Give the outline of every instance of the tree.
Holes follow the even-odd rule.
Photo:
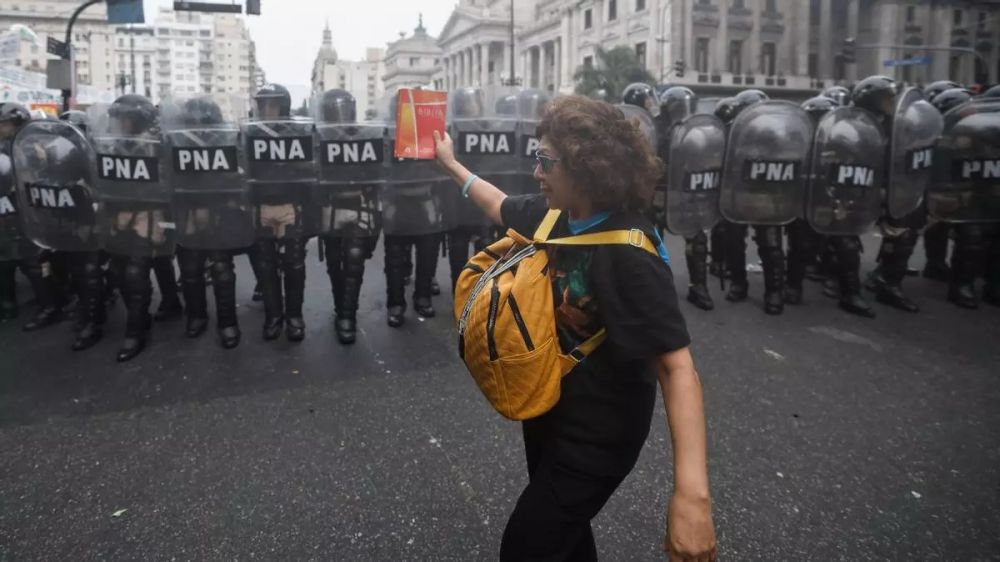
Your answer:
[[[590,95],[598,90],[604,89],[606,101],[618,101],[625,88],[630,84],[637,82],[643,82],[651,85],[655,84],[655,78],[642,66],[633,50],[626,46],[618,46],[608,51],[598,47],[596,51],[596,63],[590,67],[582,65],[574,72],[575,92],[584,95]]]
[[[295,116],[309,117],[310,116],[309,112],[309,108],[306,99],[303,99],[300,107],[293,111]]]

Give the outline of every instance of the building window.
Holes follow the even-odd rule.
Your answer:
[[[745,7],[745,0],[733,0],[732,3],[732,8],[735,9],[744,9]]]
[[[961,60],[960,56],[956,55],[952,55],[950,58],[949,71],[949,77],[954,80],[961,80],[963,76],[960,76],[961,68]]]
[[[821,10],[821,4],[820,0],[811,0],[810,3],[809,13],[810,23],[811,26],[820,26]]]
[[[608,0],[608,21],[613,21],[617,19],[617,0]]]
[[[765,12],[768,13],[772,13],[772,14],[777,12],[776,1],[774,0],[766,0],[765,5]]]
[[[908,6],[906,9],[906,23],[913,23],[916,18],[916,6]]]
[[[743,42],[740,40],[731,40],[729,47],[729,52],[728,67],[730,72],[734,74],[742,74],[743,71],[742,66],[743,53],[742,52]]]
[[[635,51],[637,60],[640,67],[645,68],[646,66],[646,43],[642,42],[635,45]]]
[[[767,76],[774,76],[776,73],[775,69],[776,61],[776,44],[769,42],[762,43],[761,56],[761,71]]]
[[[419,65],[419,57],[410,57],[409,60],[409,66],[411,67],[415,67]]]
[[[645,10],[646,8],[646,0],[636,0],[636,6],[635,11],[637,12],[641,12]]]
[[[583,57],[583,66],[588,69],[594,68],[593,67],[593,56],[587,56]]]
[[[695,70],[701,73],[708,73],[708,67],[710,43],[710,38],[704,37],[700,37],[696,39],[694,63],[695,63]]]
[[[963,14],[962,10],[957,9],[953,11],[953,26],[961,26],[963,18]]]
[[[809,76],[814,78],[817,77],[818,69],[818,53],[809,53],[807,63],[808,67],[807,72]]]
[[[591,29],[593,24],[592,17],[592,9],[589,8],[584,11],[584,29]]]
[[[988,16],[987,12],[978,12],[978,21],[977,25],[978,27],[978,31],[986,31],[986,26],[985,26]]]

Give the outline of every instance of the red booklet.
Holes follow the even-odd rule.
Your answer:
[[[447,92],[425,90],[401,89],[398,93],[396,119],[396,132],[394,154],[395,158],[424,159],[435,159],[433,131],[438,131],[443,137],[445,130],[447,99]]]

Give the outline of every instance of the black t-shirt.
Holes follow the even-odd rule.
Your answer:
[[[686,347],[691,342],[679,307],[666,251],[660,243],[660,257],[629,245],[612,245],[548,248],[558,334],[563,352],[568,352],[604,327],[608,336],[603,344],[563,379],[561,399],[549,413],[525,423],[545,435],[545,455],[555,454],[555,462],[596,477],[623,477],[631,470],[646,439],[657,392],[653,360],[660,355]],[[648,218],[638,214],[617,213],[570,226],[567,213],[561,215],[549,238],[609,230],[640,228],[653,241],[660,240]],[[510,196],[503,203],[501,211],[503,225],[531,238],[548,209],[542,195]]]

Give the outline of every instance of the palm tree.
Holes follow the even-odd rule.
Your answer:
[[[582,65],[574,72],[575,89],[576,93],[584,95],[595,95],[607,101],[618,101],[624,89],[630,84],[637,82],[643,82],[651,85],[655,83],[655,79],[639,62],[633,50],[626,46],[619,46],[609,50],[598,47],[596,51],[597,63],[589,67]]]

